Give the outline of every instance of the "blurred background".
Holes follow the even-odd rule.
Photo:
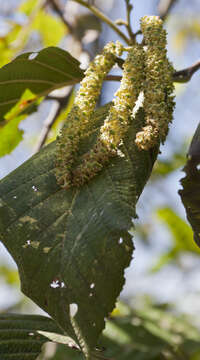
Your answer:
[[[135,247],[134,258],[130,266],[126,271],[126,283],[120,297],[127,304],[136,309],[146,304],[173,309],[174,313],[191,317],[193,323],[200,329],[200,250],[194,242],[192,231],[186,220],[185,213],[178,191],[181,187],[180,180],[184,175],[182,169],[186,161],[186,156],[191,139],[199,122],[200,106],[199,96],[200,80],[200,72],[196,72],[189,82],[175,85],[176,99],[176,106],[174,117],[167,140],[156,163],[150,180],[139,201],[137,209],[138,218],[134,223],[135,228],[131,230]],[[68,51],[80,61],[84,69],[90,61],[107,41],[119,39],[117,35],[106,25],[93,16],[90,11],[73,1],[68,0],[52,1],[30,0],[26,1],[10,0],[0,2],[0,66],[5,65],[22,52],[37,51],[48,46],[58,46]],[[73,102],[74,90],[69,87],[55,92],[39,105],[38,110],[21,121],[11,125],[14,138],[0,135],[0,178],[3,178],[40,149],[43,144],[54,140]],[[165,18],[165,25],[168,35],[168,56],[177,71],[190,66],[200,58],[200,0],[174,0]],[[4,247],[0,243],[0,312],[41,313],[41,310],[21,293],[17,270],[15,264]],[[139,30],[139,19],[145,15],[160,15],[170,1],[146,0],[133,0],[132,25],[134,31]],[[125,0],[97,0],[93,3],[114,21],[126,17]],[[100,104],[104,104],[112,99],[118,83],[106,82]],[[113,74],[120,74],[119,69],[114,69]]]

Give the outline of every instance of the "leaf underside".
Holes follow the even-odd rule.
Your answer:
[[[132,258],[133,246],[131,237],[128,232],[132,224],[132,219],[135,215],[135,205],[151,172],[154,161],[157,155],[157,148],[153,152],[139,151],[134,143],[136,132],[141,129],[144,124],[144,115],[141,108],[137,114],[121,149],[124,156],[113,158],[100,174],[80,188],[72,188],[67,191],[58,187],[54,174],[56,143],[51,143],[0,182],[0,224],[1,240],[15,260],[19,269],[22,291],[50,315],[68,335],[73,338],[82,349],[85,355],[89,360],[91,350],[95,347],[98,338],[105,324],[105,319],[113,309],[116,299],[124,284],[124,270],[129,264]],[[109,104],[96,111],[96,119],[90,132],[80,145],[79,156],[88,151],[96,140],[100,126],[105,118],[109,108]],[[73,318],[70,314],[70,304],[76,304],[78,310]]]

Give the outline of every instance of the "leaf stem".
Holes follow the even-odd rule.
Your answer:
[[[128,37],[118,28],[114,22],[97,8],[89,3],[83,0],[72,0],[74,1],[89,9],[93,14],[103,21],[115,31],[127,44],[130,44],[130,41]]]

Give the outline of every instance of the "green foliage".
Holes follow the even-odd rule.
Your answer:
[[[126,315],[114,317],[108,322],[107,327],[104,333],[105,337],[101,344],[109,350],[104,355],[119,360],[141,360],[184,359],[191,359],[194,354],[200,354],[200,338],[198,329],[191,325],[190,321],[181,316],[176,316],[165,309],[163,310],[151,305],[145,304],[141,310],[126,309]]]
[[[22,132],[18,128],[18,124],[29,114],[37,109],[37,105],[41,102],[42,96],[46,95],[54,89],[78,82],[83,75],[82,71],[79,67],[79,62],[67,52],[61,49],[54,47],[49,47],[37,53],[27,53],[19,56],[9,64],[0,69],[0,87],[2,90],[0,94],[0,123],[6,127],[0,127],[0,136],[4,139],[0,146],[0,156],[3,156],[11,152],[19,143],[22,139]]]
[[[25,90],[28,89],[38,98],[47,94],[53,90],[79,81],[83,75],[82,71],[79,67],[79,62],[67,52],[61,49],[54,47],[50,47],[44,49],[37,53],[26,53],[19,56],[9,64],[0,69],[0,86],[5,91],[1,91],[0,100],[0,120],[3,121],[3,118],[6,114],[20,99]],[[24,111],[25,107],[22,109]]]
[[[57,18],[49,14],[42,10],[39,11],[32,26],[32,29],[38,31],[41,37],[43,45],[46,47],[51,46],[55,46],[59,44],[59,43],[66,33],[66,27],[59,18]]]
[[[20,142],[23,138],[23,131],[19,130],[18,126],[21,121],[25,117],[21,116],[18,116],[13,119],[9,122],[2,128],[0,128],[0,135],[1,139],[0,146],[0,157],[4,156],[11,153],[13,150]]]
[[[151,304],[144,304],[142,309],[134,309],[120,302],[108,321],[104,332],[99,341],[97,348],[92,353],[93,359],[140,360],[162,360],[166,359],[177,360],[187,359],[192,360],[198,359],[200,355],[200,338],[198,329],[191,324],[191,319],[185,317],[181,315],[174,314],[168,310],[160,308]],[[33,315],[0,314],[0,352],[2,360],[35,360],[40,353],[43,344],[48,341],[58,343],[56,353],[49,358],[52,360],[81,360],[82,357],[73,340],[63,334],[62,330],[51,319],[43,316]],[[42,360],[45,356],[44,352],[38,359]]]
[[[156,180],[157,178],[160,179],[160,177],[164,177],[171,174],[174,171],[182,167],[183,167],[185,160],[185,155],[186,151],[185,150],[185,146],[181,148],[180,151],[175,152],[172,157],[168,160],[162,160],[158,159],[158,161],[156,161],[152,175],[152,178]]]
[[[29,160],[3,180],[0,185],[0,195],[1,201],[0,214],[1,240],[15,260],[19,269],[22,291],[53,317],[56,321],[81,347],[88,359],[91,349],[95,346],[99,335],[104,327],[104,319],[112,309],[124,283],[124,269],[129,265],[132,255],[133,248],[131,237],[127,231],[132,226],[132,218],[135,214],[135,204],[150,174],[156,153],[152,159],[152,153],[139,151],[133,141],[135,134],[143,126],[144,120],[143,110],[139,110],[122,149],[126,156],[114,158],[108,166],[93,180],[79,189],[74,188],[67,191],[58,187],[54,174],[55,152],[55,143],[48,145],[38,154]],[[108,112],[109,105],[97,111],[93,130],[90,138],[86,135],[79,150],[79,156],[88,151],[96,140],[100,127]],[[78,310],[74,317],[70,315],[70,304],[77,304]]]
[[[0,268],[0,277],[4,279],[2,280],[5,280],[7,284],[12,285],[19,285],[19,278],[18,271],[14,269],[10,268],[9,267],[5,265],[1,265]]]
[[[163,208],[157,210],[157,214],[160,220],[166,225],[170,232],[172,244],[171,249],[167,252],[162,255],[161,256],[153,267],[151,271],[156,271],[160,270],[160,268],[168,263],[177,259],[177,257],[185,252],[189,252],[195,254],[200,255],[200,250],[195,244],[193,240],[192,231],[189,225],[182,219],[170,208]]]
[[[47,338],[37,331],[46,331],[53,332],[62,333],[58,326],[49,318],[43,316],[33,315],[0,314],[0,354],[1,360],[35,360],[38,355],[40,354],[42,345],[47,342]]]

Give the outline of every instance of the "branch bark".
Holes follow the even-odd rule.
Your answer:
[[[94,15],[104,22],[114,30],[127,44],[130,44],[130,41],[128,37],[122,32],[120,30],[112,20],[103,13],[97,8],[94,6],[89,2],[82,0],[72,0],[74,1],[89,9]]]
[[[158,11],[160,16],[163,21],[165,20],[169,13],[171,9],[175,4],[178,1],[176,0],[160,0],[158,7]]]
[[[52,8],[59,16],[67,28],[70,33],[73,33],[73,27],[71,25],[66,19],[64,15],[63,11],[58,3],[58,1],[56,0],[49,0],[49,4]]]
[[[63,109],[67,106],[69,100],[70,94],[71,96],[72,87],[70,87],[68,92],[66,96],[62,97],[58,97],[50,96],[47,98],[50,99],[55,100],[45,121],[41,132],[39,138],[38,142],[34,150],[34,153],[36,153],[43,147],[51,129],[57,118],[60,114]]]
[[[199,60],[189,67],[179,71],[176,71],[173,76],[173,81],[176,82],[182,83],[187,82],[190,80],[194,73],[200,69],[200,60]]]
[[[175,71],[173,75],[173,82],[181,83],[188,82],[192,77],[194,73],[200,69],[200,60],[199,60],[189,67],[179,71]],[[121,76],[115,75],[107,75],[105,80],[110,81],[121,81]],[[122,64],[120,65],[123,65],[123,61],[124,60],[120,59]]]

